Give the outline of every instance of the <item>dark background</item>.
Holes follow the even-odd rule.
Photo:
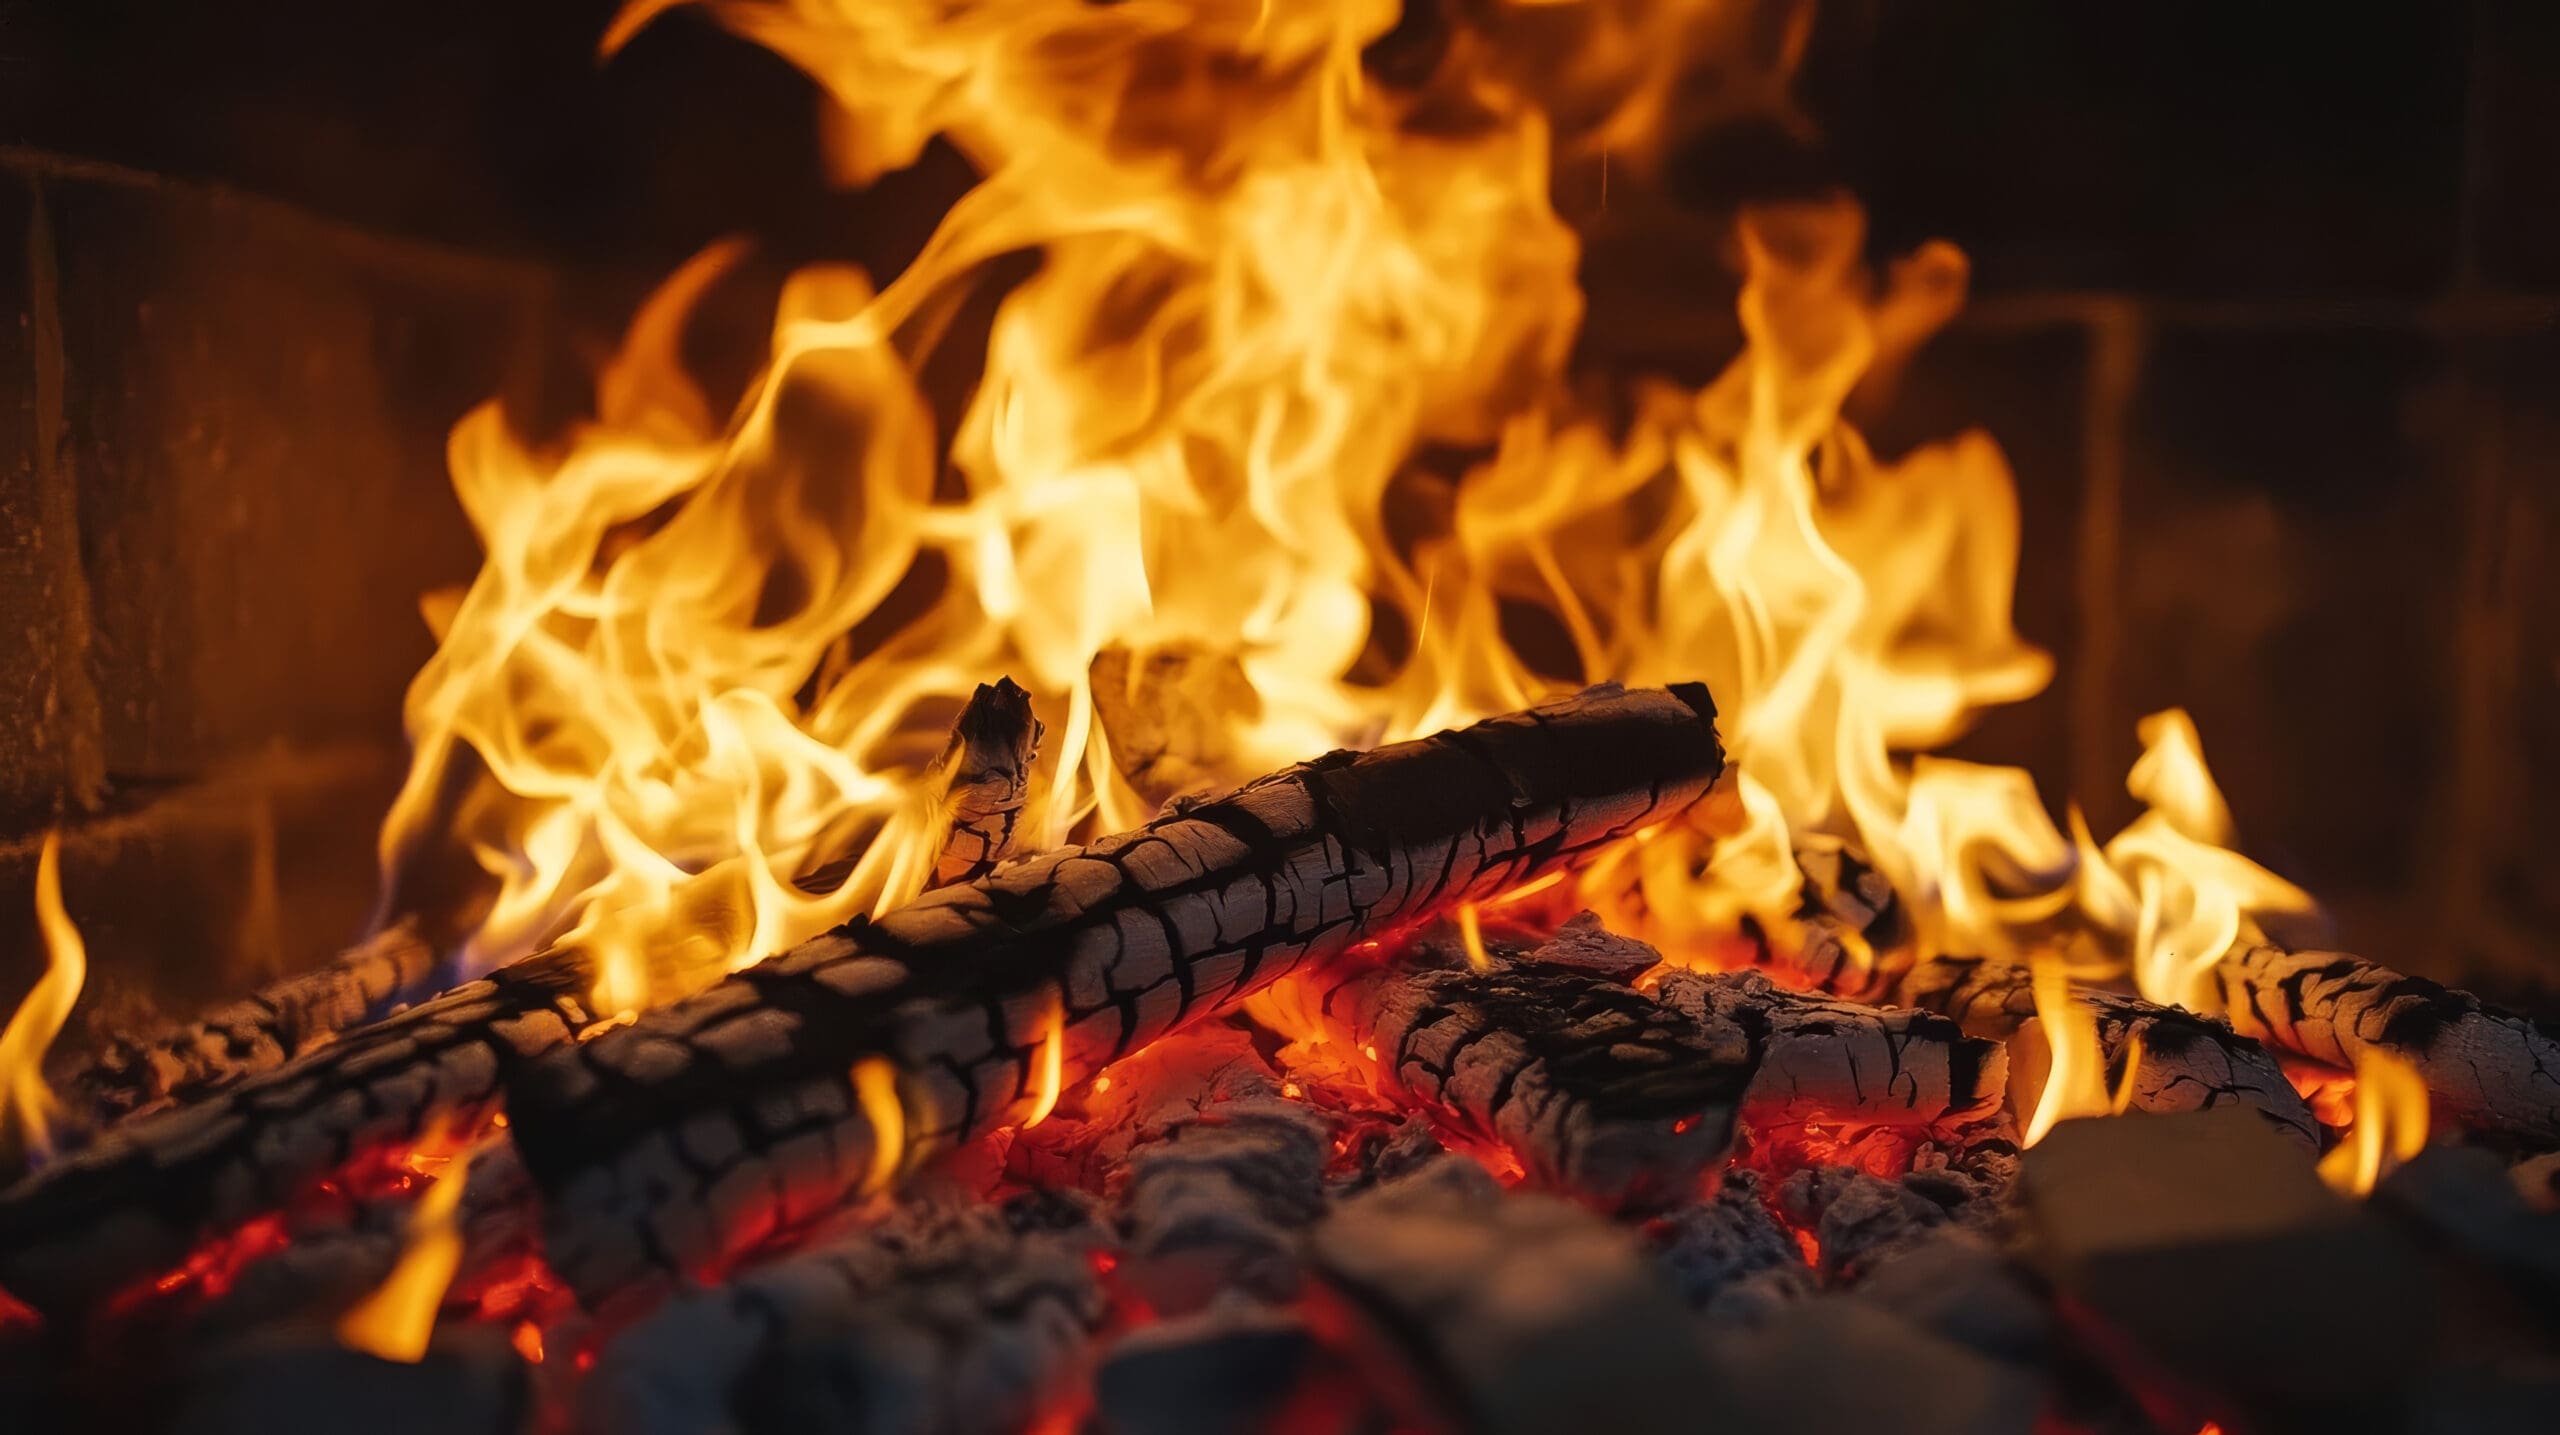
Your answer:
[[[1879,256],[1939,235],[1973,257],[1976,303],[1861,420],[1888,451],[1979,423],[2010,451],[2026,508],[2019,625],[2060,658],[2055,690],[1989,723],[1965,752],[2024,763],[2112,830],[2137,715],[2177,702],[2192,708],[2254,852],[2330,902],[2348,940],[2399,964],[2521,992],[2551,979],[2560,913],[2560,459],[2560,8],[2532,0],[2379,4],[1838,0],[1822,8],[1798,86],[1810,124],[1732,123],[1683,135],[1657,193],[1600,203],[1584,175],[1560,176],[1557,202],[1590,240],[1588,364],[1704,377],[1733,342],[1719,226],[1737,199],[1847,185],[1868,203]],[[0,2],[0,493],[0,969],[27,958],[20,907],[35,832],[69,814],[75,913],[90,916],[102,963],[213,992],[238,985],[234,965],[302,962],[351,935],[370,892],[369,829],[398,770],[397,694],[427,650],[415,595],[469,575],[473,551],[442,479],[441,435],[469,404],[498,391],[529,413],[561,411],[635,300],[680,260],[722,234],[756,235],[771,272],[822,254],[893,268],[968,177],[946,153],[864,195],[827,187],[810,85],[785,63],[679,12],[600,65],[603,0],[450,0],[434,7],[337,0]]]

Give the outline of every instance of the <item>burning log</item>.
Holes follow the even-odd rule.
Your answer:
[[[2005,1096],[2006,1062],[1998,1043],[1968,1036],[1947,1016],[1922,1010],[1874,1008],[1783,989],[1756,971],[1714,975],[1676,971],[1662,978],[1655,996],[1709,1030],[1732,1029],[1740,1034],[1752,1053],[1753,1076],[1743,1099],[1745,1121],[1753,1125],[1839,1119],[1935,1127],[1972,1124],[1995,1113]]]
[[[443,964],[413,923],[404,922],[377,934],[320,968],[275,982],[248,998],[221,1006],[183,1026],[116,1037],[56,1085],[68,1111],[78,1123],[95,1128],[142,1109],[195,1100],[228,1083],[273,1068],[349,1028],[380,1019],[400,1005],[433,995]]]
[[[955,722],[950,742],[934,768],[949,826],[934,870],[932,885],[938,887],[976,880],[994,869],[1010,852],[1018,821],[1029,793],[1031,768],[1044,730],[1032,711],[1028,693],[1008,677],[979,686]]]
[[[0,1191],[0,1288],[47,1314],[77,1312],[176,1264],[200,1242],[285,1203],[310,1183],[376,1144],[415,1139],[438,1119],[473,1124],[497,1104],[507,1074],[594,1021],[586,1003],[594,972],[575,952],[559,951],[518,962],[381,1023],[358,1030],[192,1104],[118,1125],[93,1143]]]
[[[2358,1055],[2375,1050],[2398,1056],[2415,1067],[2438,1108],[2474,1128],[2520,1136],[2547,1146],[2560,1143],[2560,1028],[2485,1004],[2472,994],[2401,974],[2357,957],[2331,952],[2295,952],[2264,944],[2233,950],[2216,969],[2228,1018],[2239,1032],[2307,1057],[2353,1070]]]
[[[1383,967],[1346,974],[1318,973],[1258,1000],[1253,1014],[1281,1030],[1337,1052],[1357,1051],[1387,1089],[1429,1107],[1449,1124],[1518,1161],[1533,1181],[1616,1208],[1660,1208],[1689,1198],[1729,1148],[1753,1053],[1738,1030],[1710,1031],[1683,1013],[1618,982],[1567,967],[1505,961],[1489,969]]]
[[[1033,1196],[1011,1208],[916,1206],[861,1236],[765,1266],[727,1285],[674,1298],[607,1346],[590,1377],[583,1428],[618,1435],[687,1435],[714,1430],[978,1431],[1022,1428],[1070,1373],[1109,1308],[1092,1260],[1103,1238],[1082,1207]]]
[[[2236,1104],[2253,1110],[2290,1139],[2315,1150],[2320,1144],[2319,1125],[2305,1100],[2267,1049],[2223,1020],[2126,995],[2083,990],[2073,995],[2090,1008],[2111,1085],[2121,1080],[2129,1060],[2133,1069],[2129,1108],[2164,1113]],[[2033,1111],[2052,1057],[2036,1013],[2032,973],[2027,966],[1982,958],[1942,956],[1918,962],[1902,981],[1899,995],[1907,1004],[1951,1017],[1972,1035],[2008,1039],[2020,1090],[2017,1110]]]
[[[1668,691],[1599,688],[1542,708],[1365,754],[1334,754],[1163,816],[1130,834],[1012,864],[871,922],[856,922],[523,1071],[508,1093],[515,1140],[549,1198],[552,1265],[588,1301],[708,1270],[863,1189],[883,1189],[925,1158],[977,1133],[1045,1116],[1061,1087],[1179,1027],[1223,1011],[1299,968],[1567,865],[1688,807],[1723,769],[1707,693],[1691,684]]]

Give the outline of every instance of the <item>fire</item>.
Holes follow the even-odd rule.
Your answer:
[[[2112,1092],[2107,1084],[2106,1059],[2090,1007],[2073,996],[2067,967],[2059,958],[2041,954],[2032,961],[2032,992],[2049,1062],[2044,1083],[2021,1139],[2027,1147],[2038,1143],[2059,1121],[2080,1117],[2120,1114],[2129,1107],[2141,1056],[2138,1040],[2127,1047],[2125,1067]]]
[[[871,1129],[874,1146],[871,1168],[864,1181],[864,1194],[869,1195],[884,1191],[894,1179],[904,1158],[907,1120],[894,1066],[883,1058],[870,1058],[856,1064],[850,1074],[857,1101]]]
[[[1063,1082],[1065,1012],[1063,993],[1048,1011],[1036,1058],[1035,1075],[1037,1084],[1033,1107],[1021,1123],[1024,1130],[1038,1126],[1054,1112],[1060,1096]]]
[[[51,1155],[51,1121],[56,1105],[41,1071],[45,1054],[71,1014],[86,980],[86,947],[63,902],[60,873],[60,832],[49,830],[40,849],[35,884],[35,909],[47,957],[47,968],[0,1034],[0,1127],[30,1151],[42,1157]]]
[[[2406,1060],[2379,1048],[2367,1047],[2357,1051],[2353,1083],[2353,1123],[2322,1160],[2318,1168],[2323,1179],[2344,1195],[2368,1195],[2386,1172],[2417,1155],[2424,1147],[2430,1122],[2429,1095],[2420,1074]]]
[[[2011,622],[2020,532],[2014,485],[1996,445],[1975,433],[1886,462],[1839,415],[1862,375],[1897,365],[1962,305],[1966,260],[1936,242],[1875,273],[1858,207],[1842,198],[1749,209],[1735,230],[1744,352],[1704,390],[1645,385],[1624,405],[1594,403],[1565,367],[1582,315],[1578,241],[1549,194],[1558,159],[1605,154],[1641,170],[1690,78],[1710,67],[1735,97],[1776,95],[1794,49],[1725,4],[1461,7],[1421,68],[1373,64],[1405,7],[1383,1],[723,0],[709,14],[806,69],[837,106],[828,133],[842,178],[866,183],[947,140],[982,176],[907,268],[883,282],[839,266],[802,271],[781,296],[766,369],[725,416],[676,361],[686,317],[739,254],[722,245],[682,268],[638,317],[584,427],[537,447],[483,409],[453,436],[454,481],[488,556],[471,588],[430,605],[441,645],[408,696],[415,764],[382,833],[386,916],[471,878],[468,955],[483,964],[567,940],[598,956],[608,1011],[666,998],[919,886],[938,830],[927,773],[951,713],[981,679],[1016,675],[1055,733],[1023,822],[1033,845],[1134,822],[1151,808],[1114,755],[1136,742],[1104,710],[1145,693],[1095,687],[1098,663],[1198,718],[1217,750],[1181,754],[1195,782],[1229,781],[1324,749],[1428,732],[1593,681],[1705,680],[1717,696],[1737,775],[1702,815],[1649,832],[1578,878],[1571,897],[1685,965],[1723,964],[1746,928],[1794,945],[1805,842],[1852,843],[1910,904],[1924,949],[2020,957],[2075,912],[2153,997],[2209,1004],[2208,969],[2252,919],[2308,900],[2228,848],[2230,820],[2183,714],[2151,718],[2132,784],[2151,811],[2102,848],[2075,819],[2066,837],[2023,772],[1929,757],[1988,708],[2039,692],[2053,668]],[[1039,268],[999,296],[973,398],[939,425],[918,379],[949,324],[1001,257],[1029,252]],[[635,0],[613,24],[608,52],[671,5]],[[1480,912],[1464,910],[1461,939],[1485,961]],[[1854,982],[1885,975],[1853,936]]]
[[[476,1146],[453,1154],[418,1199],[407,1223],[404,1248],[390,1273],[377,1288],[340,1318],[334,1330],[340,1344],[393,1362],[414,1363],[424,1356],[433,1332],[436,1316],[463,1255],[463,1238],[456,1220]],[[441,1145],[441,1135],[428,1138],[427,1145]]]

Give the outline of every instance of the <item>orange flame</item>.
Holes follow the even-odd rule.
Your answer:
[[[2356,1051],[2353,1094],[2354,1118],[2350,1128],[2318,1164],[2321,1177],[2344,1195],[2368,1195],[2385,1173],[2417,1155],[2424,1147],[2430,1123],[2429,1096],[2422,1077],[2406,1060],[2379,1048],[2365,1047]]]
[[[2121,1113],[2130,1103],[2138,1052],[2131,1054],[2117,1089],[2111,1093],[2106,1082],[2105,1058],[2092,1011],[2072,994],[2068,972],[2061,959],[2041,954],[2031,963],[2031,984],[2039,1025],[2047,1047],[2049,1063],[2045,1081],[2022,1139],[2027,1147],[2038,1143],[2063,1119]]]
[[[597,955],[606,1010],[633,1010],[915,890],[932,863],[933,804],[916,791],[951,709],[998,669],[1024,680],[1059,738],[1023,821],[1034,844],[1134,822],[1152,806],[1120,772],[1139,735],[1115,729],[1091,675],[1105,654],[1177,656],[1202,678],[1223,750],[1178,755],[1223,782],[1324,749],[1431,731],[1597,680],[1708,682],[1737,766],[1711,810],[1625,845],[1578,879],[1575,897],[1685,966],[1719,962],[1745,926],[1796,942],[1804,840],[1852,841],[1910,903],[1924,949],[2013,955],[2073,906],[2123,951],[2147,994],[2205,1001],[2203,974],[2255,914],[2308,900],[2226,849],[2229,821],[2182,715],[2151,719],[2133,785],[2153,811],[2107,845],[2056,829],[2024,772],[1928,757],[1990,706],[2030,697],[2052,672],[2011,621],[2020,521],[2005,460],[1979,433],[1881,461],[1839,414],[1870,368],[1897,365],[1962,303],[1966,261],[1942,243],[1871,273],[1861,213],[1845,200],[1754,208],[1737,227],[1744,353],[1702,391],[1646,386],[1625,413],[1583,400],[1565,366],[1582,314],[1578,242],[1550,201],[1557,153],[1647,156],[1698,76],[1713,71],[1727,104],[1773,103],[1804,30],[1720,1],[1461,7],[1429,74],[1384,80],[1365,62],[1402,11],[1384,0],[1090,4],[1077,0],[705,0],[712,17],[807,69],[832,98],[831,157],[848,181],[876,179],[946,138],[983,176],[899,275],[810,268],[781,297],[766,369],[725,420],[675,360],[686,317],[738,255],[720,246],[680,270],[638,317],[586,426],[539,450],[482,410],[453,436],[455,483],[488,556],[467,593],[432,605],[441,645],[409,693],[415,763],[382,837],[389,900],[457,862],[486,889],[468,955],[483,964],[564,939]],[[1040,267],[1000,297],[969,407],[938,427],[916,377],[993,261],[1032,250]],[[634,0],[612,26],[608,51],[675,1]],[[852,855],[852,876],[814,894],[794,880]],[[1470,959],[1486,959],[1478,911],[1459,913]],[[1423,454],[1481,454],[1454,477]]]
[[[0,1128],[13,1133],[26,1149],[42,1157],[52,1154],[51,1119],[57,1107],[42,1074],[43,1057],[70,1016],[85,983],[86,947],[63,903],[60,875],[60,832],[48,831],[41,846],[36,874],[35,909],[47,956],[47,968],[0,1034]]]
[[[1035,1074],[1037,1086],[1032,1109],[1020,1123],[1025,1130],[1038,1126],[1054,1112],[1062,1090],[1065,1016],[1063,994],[1049,1009],[1036,1057]]]
[[[884,1058],[872,1057],[856,1063],[850,1073],[857,1101],[873,1133],[873,1160],[862,1187],[863,1194],[871,1195],[887,1189],[894,1180],[904,1159],[907,1123],[905,1109],[899,1092],[895,1067]]]
[[[464,1242],[457,1220],[469,1168],[479,1148],[468,1147],[454,1154],[418,1199],[407,1221],[404,1247],[393,1268],[377,1288],[339,1318],[334,1331],[340,1344],[388,1361],[415,1363],[423,1357],[431,1340],[437,1313],[463,1256]],[[441,1135],[430,1137],[428,1144],[439,1144]]]

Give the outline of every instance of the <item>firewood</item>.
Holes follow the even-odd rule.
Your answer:
[[[506,1074],[594,1021],[585,1001],[595,976],[585,959],[563,950],[512,965],[387,1020],[355,1031],[197,1102],[117,1125],[96,1141],[0,1191],[0,1288],[46,1314],[80,1311],[177,1263],[199,1242],[282,1205],[306,1186],[377,1143],[415,1139],[437,1120],[473,1124],[495,1106]]]
[[[1022,1429],[1071,1373],[1109,1306],[1092,1261],[1104,1238],[1083,1207],[1031,1196],[1012,1206],[910,1207],[872,1231],[765,1265],[724,1286],[680,1295],[614,1339],[601,1354],[587,1384],[582,1428],[612,1435],[687,1435],[716,1430],[984,1431]]]
[[[1573,968],[1504,961],[1481,973],[1465,967],[1382,966],[1363,971],[1317,972],[1257,999],[1251,1013],[1326,1060],[1340,1059],[1373,1075],[1392,1099],[1420,1103],[1469,1140],[1506,1153],[1535,1182],[1612,1208],[1657,1209],[1683,1202],[1699,1189],[1731,1143],[1740,1097],[1751,1076],[1751,1050],[1738,1029],[1712,1034],[1685,1014],[1623,984]]]
[[[1599,688],[1542,708],[1364,754],[1336,754],[1275,774],[1217,800],[1176,808],[1129,834],[1007,865],[977,882],[943,889],[876,921],[856,922],[527,1069],[509,1088],[513,1136],[548,1198],[552,1266],[589,1301],[628,1288],[637,1303],[682,1273],[701,1273],[865,1189],[881,1189],[961,1139],[1030,1117],[1055,1090],[1180,1027],[1229,1009],[1290,972],[1570,864],[1688,807],[1723,768],[1707,694],[1693,685],[1666,691]]]
[[[2260,944],[2234,949],[2216,968],[2227,1017],[2238,1032],[2298,1054],[2352,1070],[2359,1054],[2378,1049],[2413,1064],[2438,1108],[2468,1127],[2520,1137],[2545,1146],[2560,1144],[2560,1027],[2490,1006],[2469,993],[2398,973],[2357,956]]]
[[[319,968],[274,982],[248,998],[222,1005],[183,1025],[116,1036],[54,1084],[74,1128],[96,1128],[142,1109],[194,1100],[230,1082],[275,1067],[344,1030],[383,1018],[399,1005],[432,997],[443,968],[437,954],[411,922],[402,922],[371,937]]]
[[[1970,1124],[1989,1116],[2005,1100],[2006,1062],[1999,1043],[1968,1036],[1949,1017],[1922,1010],[1876,1008],[1781,988],[1758,972],[1715,974],[1676,971],[1660,980],[1655,996],[1708,1029],[1731,1028],[1750,1045],[1753,1076],[1743,1099],[1745,1123],[1753,1125],[1828,1120],[1935,1127]]]
[[[991,871],[1008,856],[1030,788],[1031,769],[1044,728],[1033,714],[1028,693],[1008,677],[979,687],[956,720],[948,746],[930,776],[939,787],[948,828],[933,874],[934,887],[974,881]]]
[[[2315,1150],[2320,1144],[2320,1128],[2307,1102],[2263,1045],[2221,1019],[2116,993],[2075,988],[2074,999],[2091,1007],[2111,1090],[2134,1060],[2129,1109],[2166,1113],[2236,1104],[2254,1111],[2292,1141]],[[2032,1111],[2051,1057],[2041,1024],[2036,1021],[2031,971],[2024,965],[1982,958],[1941,956],[1917,962],[1902,981],[1899,994],[1906,1003],[1953,1018],[1969,1033],[2008,1040],[2020,1090],[2012,1104],[2023,1112]]]
[[[1691,1306],[1713,1325],[1752,1325],[1764,1322],[1776,1308],[1814,1293],[1815,1281],[1797,1239],[1772,1211],[1760,1172],[1740,1167],[1728,1173],[1711,1196],[1659,1218],[1650,1228],[1654,1258]]]
[[[1233,733],[1260,713],[1260,697],[1233,655],[1188,647],[1161,648],[1138,655],[1116,645],[1096,654],[1089,673],[1096,718],[1107,739],[1116,767],[1142,798],[1155,804],[1215,786],[1215,774],[1234,770]]]
[[[1353,1356],[1372,1367],[1374,1385],[1392,1393],[1407,1426],[1507,1435],[1590,1429],[1636,1435],[1693,1431],[1697,1395],[1706,1382],[1703,1344],[1682,1302],[1631,1237],[1578,1204],[1540,1193],[1503,1191],[1474,1163],[1449,1158],[1348,1201],[1311,1234],[1308,1253],[1320,1280],[1319,1311]]]

